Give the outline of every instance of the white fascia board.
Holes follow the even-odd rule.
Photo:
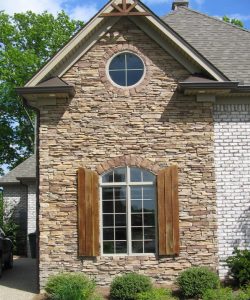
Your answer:
[[[119,19],[119,17],[113,17],[109,19],[108,19],[106,23],[97,30],[96,31],[88,40],[79,47],[77,51],[74,52],[70,60],[66,60],[65,63],[63,63],[61,67],[59,67],[56,73],[58,74],[56,74],[59,78],[63,76],[80,58],[104,35],[105,35]]]
[[[121,3],[121,0],[115,0],[109,2],[94,18],[87,23],[82,30],[71,39],[69,43],[64,46],[51,60],[49,60],[45,66],[33,76],[31,80],[24,87],[34,87],[48,75],[52,70],[56,69],[56,66],[62,65],[56,75],[60,77],[73,65],[77,60],[82,55],[96,42],[99,34],[99,37],[106,31],[102,29],[97,30],[96,34],[93,33],[95,28],[104,20],[104,17],[100,17],[101,14],[110,12],[113,10],[112,3],[116,3],[117,4]],[[151,24],[152,24],[157,28],[171,40],[190,57],[199,65],[209,73],[214,78],[219,81],[225,81],[225,77],[222,76],[222,74],[210,65],[205,60],[200,57],[189,47],[183,43],[183,41],[175,35],[163,25],[159,22],[158,18],[152,15],[153,16],[145,16]],[[83,50],[80,54],[79,49],[73,56],[73,62],[71,59],[69,64],[62,63],[66,56],[75,49],[78,48]],[[103,24],[107,31],[116,21],[117,23],[117,18],[113,17],[110,17],[110,22],[104,22],[107,26]],[[93,34],[94,35],[86,43],[83,47],[79,47],[80,43],[89,35]],[[137,3],[136,8],[138,11],[143,12],[148,11],[139,3]],[[127,0],[127,3],[133,3],[133,0]]]
[[[200,57],[186,45],[175,35],[158,21],[156,17],[152,15],[153,16],[145,16],[150,22],[160,30],[170,39],[179,47],[190,57],[198,64],[204,69],[215,79],[220,82],[222,82],[226,80],[226,78],[222,76],[223,75],[219,72]],[[144,11],[144,10],[140,5],[136,8],[140,11]]]
[[[182,66],[192,74],[197,73],[199,73],[202,69],[198,64],[194,64],[193,60],[192,60],[185,58],[183,52],[176,51],[176,49],[180,49],[172,45],[171,46],[169,41],[168,43],[166,38],[165,40],[162,35],[160,37],[160,35],[152,26],[152,25],[145,22],[145,19],[137,18],[131,18],[132,23],[133,22],[153,40],[163,49],[179,62]]]
[[[111,3],[108,3],[91,21],[84,26],[82,30],[71,39],[70,42],[65,45],[62,49],[58,51],[52,59],[47,62],[45,66],[32,77],[30,81],[26,83],[25,87],[32,87],[36,86],[39,82],[45,78],[48,73],[56,67],[64,58],[70,52],[89,34],[102,22],[104,18],[99,15],[105,12],[106,13],[112,11]]]

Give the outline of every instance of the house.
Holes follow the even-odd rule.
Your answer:
[[[182,270],[193,265],[205,265],[218,270],[221,278],[225,278],[227,271],[224,259],[232,253],[234,246],[249,247],[250,243],[249,223],[250,129],[250,32],[219,20],[199,13],[188,8],[188,1],[174,0],[173,12],[161,19],[140,1],[126,0],[114,0],[109,2],[23,87],[17,89],[25,104],[35,110],[38,116],[38,191],[39,210],[38,215],[39,237],[39,281],[42,288],[49,275],[62,271],[81,271],[95,279],[99,285],[109,284],[113,277],[124,272],[135,271],[148,275],[158,283],[171,284]]]
[[[4,213],[4,219],[12,219],[18,226],[16,252],[19,255],[31,256],[29,238],[29,234],[36,232],[36,204],[37,206],[36,197],[36,159],[34,154],[4,176],[0,177],[0,186],[3,187]]]

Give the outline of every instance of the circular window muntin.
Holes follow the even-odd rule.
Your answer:
[[[146,70],[146,66],[144,61],[141,57],[141,56],[136,53],[132,51],[127,50],[123,50],[125,51],[119,52],[117,53],[112,56],[108,61],[106,65],[106,74],[110,82],[115,86],[122,89],[130,89],[134,87],[139,85],[143,80],[145,78]],[[135,84],[127,86],[123,86],[116,83],[111,77],[109,73],[109,68],[112,61],[116,56],[123,54],[125,54],[126,53],[132,54],[139,58],[143,65],[143,73],[139,81],[138,80]],[[136,70],[138,69],[124,69],[124,71],[129,70]],[[137,70],[141,70],[142,69],[140,69]]]

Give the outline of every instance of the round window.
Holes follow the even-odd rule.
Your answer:
[[[134,85],[138,83],[142,78],[144,74],[144,70],[145,70],[144,64],[141,58],[134,54],[129,52],[124,52],[117,55],[111,59],[108,70],[111,80],[116,84],[123,87],[129,87]]]

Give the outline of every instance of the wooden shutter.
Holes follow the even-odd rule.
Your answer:
[[[98,175],[94,172],[83,168],[79,168],[78,171],[78,227],[79,249],[79,256],[99,256],[99,219],[98,182]]]
[[[158,202],[158,233],[159,251],[159,255],[175,255],[179,254],[179,212],[178,189],[178,166],[171,166],[167,168],[162,170],[158,173],[157,180]]]

